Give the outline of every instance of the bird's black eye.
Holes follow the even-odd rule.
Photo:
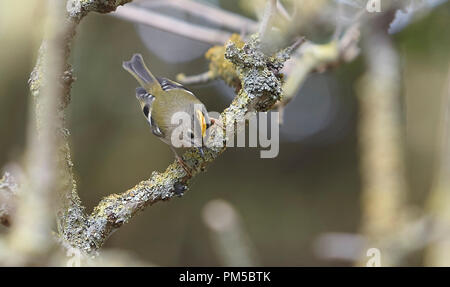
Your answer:
[[[146,118],[148,118],[149,112],[149,106],[147,105],[146,104],[143,108],[143,112]]]
[[[194,139],[194,133],[191,131],[189,131],[189,135],[191,139]]]

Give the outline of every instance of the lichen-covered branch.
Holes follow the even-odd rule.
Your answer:
[[[61,54],[61,59],[63,68],[56,80],[62,88],[58,93],[57,97],[58,101],[57,108],[53,113],[57,115],[55,119],[59,124],[56,134],[58,142],[58,146],[56,150],[58,165],[58,174],[57,187],[59,198],[59,204],[57,210],[58,230],[63,231],[64,227],[72,223],[66,221],[79,220],[83,218],[83,208],[76,189],[76,183],[73,173],[73,167],[68,140],[70,134],[66,126],[66,120],[64,110],[70,102],[70,93],[71,85],[74,80],[71,67],[68,61],[72,41],[75,34],[77,23],[74,19],[66,18],[64,24],[64,29],[55,41],[63,44],[56,48]],[[42,125],[41,121],[42,115],[41,111],[44,104],[42,101],[42,92],[47,84],[42,80],[46,77],[46,73],[44,69],[45,59],[49,54],[48,45],[48,39],[41,46],[36,65],[30,77],[30,90],[35,104],[37,125],[39,130]]]
[[[115,11],[117,7],[123,5],[132,1],[133,0],[67,0],[67,10],[69,17],[73,19],[80,20],[90,12],[107,13]]]
[[[88,218],[81,236],[74,238],[68,238],[69,242],[88,253],[97,250],[114,231],[128,221],[138,212],[148,205],[180,196],[187,188],[190,178],[178,162],[174,162],[162,173],[154,172],[150,178],[141,182],[124,193],[111,195],[103,199]],[[223,123],[243,120],[247,112],[260,111],[267,111],[281,96],[282,77],[280,71],[284,63],[290,56],[292,49],[288,48],[269,56],[262,53],[261,44],[258,36],[254,36],[246,43],[235,41],[231,41],[227,44],[225,56],[234,66],[237,71],[242,87],[234,100],[228,108],[223,111],[221,118]],[[207,143],[210,148],[206,149],[203,157],[194,149],[187,151],[183,156],[184,161],[191,168],[193,176],[202,171],[225,150],[225,133],[217,124],[212,131]]]
[[[76,184],[72,169],[73,165],[71,159],[70,150],[68,142],[69,132],[66,127],[66,122],[64,110],[70,102],[70,93],[71,85],[74,80],[71,67],[68,61],[72,42],[75,35],[76,27],[81,18],[64,17],[64,10],[59,10],[60,15],[52,17],[60,17],[60,21],[57,25],[63,26],[52,36],[47,35],[39,50],[37,63],[31,74],[29,82],[35,108],[36,123],[39,137],[44,138],[48,136],[42,134],[42,130],[48,123],[45,122],[45,116],[50,113],[54,116],[53,121],[56,125],[52,135],[56,145],[54,150],[56,163],[54,184],[59,199],[59,203],[57,207],[57,212],[58,230],[63,230],[67,223],[65,222],[67,218],[73,218],[72,214],[76,214],[77,221],[83,217],[83,209],[76,190]],[[45,96],[46,89],[55,85],[57,89],[53,93],[56,102],[54,110],[49,110],[45,101]],[[54,69],[53,64],[57,66],[54,75],[49,75],[49,69]],[[32,144],[26,149],[33,149]],[[30,164],[35,160],[30,159]],[[52,58],[58,58],[53,61]],[[33,181],[29,183],[32,185]]]

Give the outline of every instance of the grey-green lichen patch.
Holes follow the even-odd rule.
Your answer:
[[[249,41],[240,47],[235,43],[230,41],[226,48],[225,57],[235,65],[242,84],[242,89],[234,103],[244,107],[249,111],[267,111],[275,102],[281,98],[282,90],[282,76],[280,71],[284,63],[289,57],[293,49],[289,48],[277,52],[273,55],[266,55],[263,51],[263,46],[257,34],[251,36]]]

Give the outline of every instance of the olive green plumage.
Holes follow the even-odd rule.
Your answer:
[[[141,85],[136,90],[136,96],[139,102],[144,115],[149,123],[153,134],[157,136],[164,142],[170,145],[176,156],[179,160],[179,158],[174,149],[174,144],[172,140],[172,132],[183,130],[182,142],[183,146],[194,146],[198,147],[200,152],[203,153],[202,147],[206,132],[211,124],[211,120],[204,105],[197,99],[195,95],[180,84],[165,78],[156,78],[146,66],[140,54],[134,54],[130,61],[123,62],[123,68],[132,74]],[[174,115],[180,115],[176,113],[183,113],[189,120],[180,122],[172,120]]]

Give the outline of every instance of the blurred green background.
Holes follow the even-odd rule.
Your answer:
[[[136,254],[139,258],[158,265],[174,266],[221,265],[221,260],[213,247],[211,235],[202,218],[203,207],[212,199],[222,198],[230,202],[239,213],[260,260],[260,264],[269,266],[348,265],[346,261],[330,261],[319,258],[314,252],[314,245],[319,235],[330,232],[357,233],[359,228],[360,185],[357,138],[358,110],[354,84],[364,71],[364,62],[361,58],[324,74],[311,76],[292,105],[286,112],[286,128],[282,128],[282,140],[279,156],[274,159],[260,159],[258,149],[231,148],[204,173],[194,179],[188,193],[182,198],[152,205],[111,236],[105,247],[124,249]],[[72,53],[72,61],[77,79],[72,88],[72,101],[68,109],[71,146],[80,196],[89,211],[107,194],[122,192],[150,176],[152,171],[163,171],[174,158],[170,149],[151,134],[134,97],[135,80],[122,69],[121,63],[137,52],[142,54],[155,74],[174,79],[177,73],[196,74],[206,71],[208,63],[201,57],[185,62],[167,62],[153,53],[143,43],[134,24],[106,15],[90,14],[80,25]],[[403,81],[402,90],[405,149],[411,203],[421,206],[429,191],[432,179],[441,98],[444,92],[450,59],[450,2],[393,37],[400,54]],[[30,33],[35,27],[32,19],[39,12],[23,9],[25,1],[5,1],[0,6],[0,134],[0,168],[11,162],[20,162],[24,146],[30,97],[28,91],[27,80],[34,64],[39,40]],[[230,103],[232,92],[218,81],[210,84],[189,86],[211,111],[220,111]],[[409,265],[421,265],[421,254],[413,254],[408,260]],[[222,5],[240,11],[235,1],[222,1]],[[158,34],[151,40],[165,45],[162,35]]]

